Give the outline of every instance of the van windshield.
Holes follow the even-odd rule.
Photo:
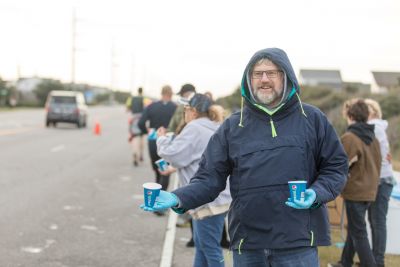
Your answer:
[[[51,101],[52,104],[74,104],[76,103],[76,99],[75,96],[52,96]]]

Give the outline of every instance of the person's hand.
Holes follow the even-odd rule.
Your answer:
[[[316,198],[316,194],[314,190],[312,189],[307,189],[306,188],[305,193],[304,201],[295,199],[293,203],[290,198],[284,203],[288,206],[297,209],[308,209],[313,205]]]
[[[157,132],[157,136],[160,137],[161,136],[165,136],[167,131],[166,128],[165,128],[161,126],[162,127],[158,128]]]
[[[168,165],[168,167],[165,171],[161,171],[159,168],[158,171],[161,175],[168,176],[176,171],[176,168],[172,167],[173,166]]]
[[[146,211],[152,211],[150,212],[158,211],[162,211],[167,209],[173,207],[177,206],[179,203],[178,197],[174,194],[163,190],[160,190],[160,194],[159,195],[156,199],[155,203],[153,207],[148,207],[143,204],[139,207],[142,209]]]

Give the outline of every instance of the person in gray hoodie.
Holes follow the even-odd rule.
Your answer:
[[[188,185],[199,167],[201,157],[211,137],[218,128],[222,119],[221,112],[211,101],[208,97],[202,94],[195,94],[184,108],[184,117],[186,125],[181,132],[174,139],[167,137],[165,128],[158,128],[157,149],[158,155],[175,167],[177,168],[181,186]],[[224,266],[222,250],[220,242],[224,225],[224,218],[231,202],[231,197],[229,191],[229,183],[226,187],[215,200],[189,211],[193,219],[193,228],[195,248],[195,252],[194,267],[217,267]]]
[[[386,219],[388,211],[388,205],[393,187],[396,183],[394,178],[389,144],[388,138],[386,132],[388,126],[388,122],[382,119],[382,112],[379,104],[377,101],[370,99],[365,99],[365,103],[368,105],[369,113],[368,124],[372,124],[375,125],[374,131],[376,137],[379,141],[382,159],[381,166],[379,186],[375,202],[372,202],[368,210],[368,217],[371,229],[372,237],[372,250],[377,266],[382,267],[384,266],[384,256],[386,248],[387,231],[386,228]]]

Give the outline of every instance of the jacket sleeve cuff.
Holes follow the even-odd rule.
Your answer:
[[[183,208],[173,207],[171,209],[178,214],[184,214],[187,210]]]
[[[314,202],[310,207],[309,209],[315,209],[319,208],[322,204],[318,202]]]
[[[172,210],[178,214],[184,214],[187,210],[183,208],[181,202],[178,197],[174,194],[173,194],[176,199],[178,203],[176,206],[170,208],[172,209]]]

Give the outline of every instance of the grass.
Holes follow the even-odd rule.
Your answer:
[[[319,247],[320,266],[322,267],[326,267],[329,262],[337,262],[340,258],[342,250],[342,248],[335,247],[335,243],[339,242],[343,242],[342,241],[340,237],[340,231],[337,229],[332,229],[331,235],[332,239],[332,245],[328,247]],[[396,267],[400,266],[400,255],[394,255],[386,254],[385,257],[385,266],[388,267]]]
[[[17,106],[19,107],[12,107],[14,108],[7,106],[0,106],[0,112],[9,112],[22,110],[39,109],[43,109],[43,107],[23,107]]]
[[[392,161],[393,169],[398,171],[399,169],[400,171],[400,161],[399,160],[395,160],[393,159]]]

